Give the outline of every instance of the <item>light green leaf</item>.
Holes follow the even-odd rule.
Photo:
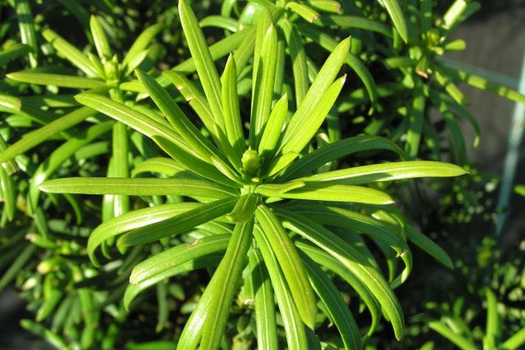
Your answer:
[[[377,103],[377,88],[374,80],[371,74],[361,60],[350,52],[347,51],[346,57],[344,58],[345,62],[358,76],[364,84],[373,106]],[[303,35],[317,43],[326,50],[333,53],[338,44],[332,37],[310,26],[297,25]]]
[[[379,324],[381,316],[381,309],[378,302],[372,293],[365,284],[340,262],[336,258],[332,257],[329,253],[319,248],[308,242],[296,241],[296,246],[318,264],[332,271],[346,281],[357,293],[367,307],[372,319],[371,324],[367,332],[368,335],[373,334]]]
[[[281,136],[288,112],[288,95],[285,93],[273,108],[264,129],[259,145],[259,149],[258,153],[263,157],[267,159],[271,157],[275,153],[278,142]]]
[[[407,43],[408,41],[408,34],[407,27],[403,12],[399,3],[398,0],[383,0],[383,4],[384,4],[396,28],[404,42]]]
[[[413,96],[412,109],[409,115],[409,128],[407,132],[405,149],[407,154],[410,159],[416,159],[419,153],[419,146],[421,141],[423,129],[423,123],[425,115],[425,105],[426,97],[424,93],[423,85],[418,78],[413,91]]]
[[[517,332],[506,340],[506,341],[501,344],[501,349],[504,350],[518,350],[521,345],[525,344],[525,328],[522,328]]]
[[[195,202],[182,202],[180,203],[166,204],[153,207],[138,209],[124,214],[118,217],[114,217],[98,226],[89,237],[87,247],[89,256],[95,266],[100,266],[95,254],[96,249],[105,241],[120,234],[166,220],[179,214],[197,208],[203,204]]]
[[[393,199],[387,194],[381,191],[366,187],[326,183],[307,183],[303,187],[282,193],[264,185],[257,186],[256,192],[265,196],[270,197],[307,200],[325,201],[348,202],[375,204],[383,205],[394,203]]]
[[[305,269],[296,249],[279,221],[267,206],[260,205],[255,212],[256,217],[279,263],[284,275],[298,311],[304,323],[313,330],[315,326],[315,320],[317,311],[314,293],[307,277]]]
[[[33,132],[12,145],[0,154],[0,163],[2,163],[12,159],[18,155],[27,151],[38,145],[46,140],[75,125],[83,121],[97,112],[87,107],[83,107],[63,116]]]
[[[65,75],[46,73],[41,73],[29,71],[21,71],[7,74],[7,77],[16,81],[40,85],[53,85],[61,87],[80,89],[98,89],[107,87],[104,81],[89,78]]]
[[[329,162],[358,152],[372,150],[388,150],[396,153],[402,158],[404,158],[404,152],[393,142],[385,138],[374,136],[361,135],[361,136],[350,137],[327,145],[317,149],[294,162],[283,173],[283,175],[279,176],[279,180],[284,181],[307,175],[318,168]]]
[[[155,158],[150,158],[139,164],[134,167],[131,173],[132,177],[145,173],[157,173],[172,177],[176,174],[185,175],[191,177],[193,174],[187,171],[186,167],[182,166],[176,161],[172,159],[160,157],[153,157]]]
[[[380,164],[376,164],[361,166],[345,169],[337,170],[305,177],[300,179],[306,182],[312,181],[329,182],[351,185],[362,185],[370,182],[385,181],[390,181],[415,178],[428,177],[450,177],[464,175],[467,171],[456,165],[442,162],[426,161],[403,161],[401,162],[395,162]]]
[[[301,3],[293,2],[295,1],[291,1],[286,3],[286,8],[296,13],[303,18],[309,22],[312,23],[321,17],[321,16],[318,12],[306,5]]]
[[[128,178],[129,174],[128,151],[129,153],[128,134],[125,124],[119,123],[115,123],[113,128],[112,143],[112,158],[111,177],[122,178]],[[129,196],[119,195],[117,196],[113,196],[113,211],[115,216],[121,215],[129,210]]]
[[[217,235],[202,238],[190,244],[181,244],[157,254],[136,265],[133,269],[129,280],[130,284],[135,285],[142,284],[155,277],[161,274],[164,278],[168,277],[166,273],[189,261],[197,259],[207,255],[218,253],[224,251],[227,247],[232,238],[228,235]]]
[[[460,349],[465,350],[478,350],[477,346],[469,340],[460,335],[455,333],[450,329],[439,321],[434,321],[427,323],[430,328],[449,340],[454,344]]]
[[[495,293],[487,287],[486,293],[487,311],[485,339],[489,347],[494,348],[496,347],[496,344],[498,344],[501,336],[501,322],[499,318],[498,309],[498,304]]]
[[[278,261],[267,237],[260,227],[256,225],[254,231],[254,235],[269,275],[283,322],[288,346],[289,350],[298,350],[309,349],[306,333],[306,328],[298,311],[296,305],[293,295],[290,291]]]
[[[346,39],[339,44],[326,61],[311,86],[303,101],[291,119],[284,133],[281,147],[286,147],[289,142],[303,133],[304,129],[313,116],[312,110],[317,109],[317,105],[322,104],[322,99],[331,86],[335,86],[331,90],[335,90],[337,85],[332,85],[335,78],[341,67],[350,47],[350,39]],[[293,147],[300,147],[294,143],[287,147],[292,151],[299,152]],[[283,154],[290,153],[283,150]],[[336,92],[332,91],[331,94]]]
[[[392,32],[390,28],[384,24],[380,22],[365,18],[357,16],[335,15],[323,15],[320,19],[319,23],[326,26],[331,25],[335,25],[344,28],[352,28],[375,32],[383,35],[390,38],[392,37]]]
[[[201,343],[201,349],[206,350],[214,350],[218,348],[220,344],[227,324],[230,308],[237,291],[237,286],[244,268],[248,252],[250,248],[252,240],[252,234],[254,222],[252,220],[246,223],[237,224],[232,235],[225,254],[222,260],[214,274],[216,281],[216,285],[212,292],[210,303],[206,318],[204,322]]]
[[[394,293],[379,271],[378,271],[368,263],[365,257],[361,255],[358,251],[327,229],[316,223],[302,216],[297,216],[287,211],[283,217],[283,226],[293,231],[314,243],[334,257],[361,280],[370,290],[379,301],[385,313],[392,324],[396,339],[400,339],[403,335],[404,331],[404,319],[401,307]],[[285,213],[279,211],[280,216]]]
[[[0,164],[0,202],[3,202],[3,212],[4,210],[8,220],[13,221],[16,209],[16,199],[15,184],[12,178],[11,178],[2,164]]]
[[[288,19],[284,18],[279,22],[279,24],[284,33],[288,48],[292,66],[295,95],[295,101],[297,106],[300,106],[307,93],[309,86],[307,59],[306,52],[304,48],[303,41],[295,25],[292,25]]]
[[[211,221],[228,213],[233,209],[237,200],[236,198],[224,198],[202,205],[190,210],[186,211],[167,219],[144,227],[140,227],[123,235],[119,240],[117,244],[121,246],[130,246],[143,244],[153,242],[162,238],[183,233],[201,224]]]
[[[337,13],[341,13],[342,10],[340,1],[330,0],[307,0],[306,3],[307,3],[312,7],[319,10],[327,12]]]
[[[60,54],[89,76],[94,77],[98,76],[97,70],[85,55],[73,45],[68,42],[56,33],[49,29],[47,29],[42,32],[43,37],[58,51],[59,55]]]
[[[352,314],[337,288],[328,277],[326,273],[322,270],[312,261],[308,258],[303,258],[309,278],[315,291],[325,306],[325,309],[331,321],[335,324],[339,331],[346,350],[358,349],[362,348],[360,331]]]
[[[200,28],[196,17],[186,0],[179,0],[179,13],[182,27],[185,34],[189,49],[194,60],[195,66],[203,86],[204,92],[209,102],[215,123],[224,131],[224,122],[222,113],[221,96],[221,83],[205,38]]]
[[[147,28],[141,33],[135,41],[122,61],[122,65],[125,67],[129,67],[133,61],[136,61],[138,56],[149,46],[151,42],[158,33],[162,30],[163,26],[160,22]],[[126,68],[128,72],[132,71],[128,68]]]
[[[321,100],[304,116],[302,128],[296,131],[298,132],[289,137],[287,141],[283,141],[282,152],[284,154],[292,152],[300,153],[315,135],[333,106],[346,80],[346,76],[343,76],[334,82],[321,97]],[[284,138],[286,138],[288,127],[286,128]],[[292,125],[293,119],[290,122],[290,126]]]
[[[255,320],[257,345],[259,349],[278,349],[278,340],[276,326],[275,308],[274,295],[268,272],[264,264],[263,258],[259,249],[255,248],[250,250],[248,255],[252,287],[254,292]]]
[[[92,15],[90,19],[90,27],[96,49],[100,58],[103,58],[109,60],[113,55],[113,53],[110,46],[106,35],[103,28],[98,19],[95,15]]]
[[[204,18],[198,23],[201,28],[208,27],[212,27],[219,28],[227,30],[231,32],[236,32],[239,28],[239,22],[231,17],[227,17],[216,15],[211,15]]]
[[[199,154],[201,158],[209,161],[211,156],[220,157],[215,148],[200,132],[186,116],[169,95],[154,79],[144,72],[137,70],[136,74],[148,93],[176,131],[185,140],[187,144]]]
[[[14,6],[18,20],[18,24],[22,43],[29,46],[31,48],[31,52],[29,54],[29,59],[31,67],[35,67],[38,63],[37,61],[39,50],[34,21],[29,0],[14,0]]]
[[[239,100],[237,89],[237,72],[235,60],[231,54],[227,62],[221,79],[222,85],[221,98],[222,96],[222,107],[224,112],[225,128],[225,132],[229,142],[235,151],[237,158],[241,158],[246,149],[246,146],[242,126],[242,121],[240,113]]]
[[[183,179],[135,178],[131,179],[121,178],[94,178],[66,178],[49,180],[39,185],[40,190],[51,193],[71,193],[101,195],[107,194],[116,195],[149,196],[147,195],[171,195],[194,196],[210,198],[221,198],[235,196],[235,191],[229,188],[215,184],[209,181],[193,179]]]
[[[277,41],[277,34],[274,27],[270,25],[264,35],[260,49],[260,57],[253,83],[252,104],[250,123],[250,143],[252,149],[257,149],[261,136],[262,132],[270,114],[273,100],[273,89],[276,75],[277,57],[277,52],[278,48]]]
[[[258,195],[251,193],[247,193],[247,194],[240,196],[232,212],[227,215],[227,219],[233,222],[237,223],[241,223],[249,221],[253,218],[254,212],[258,203]]]
[[[263,168],[262,176],[263,178],[270,177],[278,173],[289,165],[299,154],[295,152],[291,152],[277,156],[274,156],[268,165]]]
[[[28,46],[24,44],[17,43],[12,45],[11,45],[1,51],[0,52],[0,66],[3,66],[12,60],[22,56],[30,52],[31,52],[31,47]]]

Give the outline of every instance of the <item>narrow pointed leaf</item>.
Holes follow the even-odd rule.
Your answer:
[[[259,226],[255,226],[254,232],[254,236],[256,240],[272,283],[275,294],[275,298],[279,307],[284,326],[288,348],[291,350],[300,350],[309,348],[306,332],[306,328],[300,316],[294,299],[290,291],[286,280],[279,263],[269,242],[267,237]]]
[[[204,180],[188,179],[174,179],[144,178],[127,179],[117,178],[65,178],[45,181],[39,187],[42,191],[52,193],[71,193],[101,195],[107,194],[118,195],[146,196],[151,195],[172,195],[195,196],[211,198],[221,198],[235,196],[235,192],[231,189]]]
[[[73,45],[68,42],[59,35],[50,29],[47,29],[42,32],[43,37],[58,51],[59,55],[60,54],[89,76],[93,77],[97,77],[98,73],[96,69],[86,56],[79,50]]]
[[[342,65],[350,47],[350,39],[346,39],[339,44],[326,61],[319,73],[316,77],[303,101],[290,121],[284,133],[282,145],[285,146],[288,142],[299,134],[301,134],[303,129],[312,116],[311,112],[322,100],[322,98],[333,82]]]
[[[109,59],[114,55],[109,44],[107,37],[101,24],[96,16],[92,15],[90,19],[90,27],[96,49],[98,53],[101,58]]]
[[[296,106],[300,106],[307,93],[309,86],[310,86],[308,76],[307,58],[305,49],[303,44],[303,40],[300,35],[295,25],[292,25],[288,19],[283,18],[280,22],[280,26],[284,32],[285,37],[289,51],[292,66],[294,86]]]
[[[394,203],[393,199],[386,193],[370,188],[358,186],[324,183],[307,183],[303,187],[283,193],[268,188],[263,185],[257,187],[256,192],[265,196],[270,197],[309,200],[347,202],[374,204],[384,205]]]
[[[259,153],[263,156],[270,156],[275,153],[278,142],[281,135],[286,118],[288,114],[288,97],[286,92],[281,98],[275,105],[272,110],[260,141],[259,146]]]
[[[403,335],[404,329],[404,318],[400,304],[394,293],[379,271],[372,267],[361,254],[330,231],[318,224],[302,216],[298,217],[288,212],[287,211],[283,218],[283,225],[287,228],[295,232],[314,243],[338,260],[363,281],[379,301],[385,313],[392,324],[396,339],[400,339]]]
[[[5,65],[10,61],[17,58],[22,56],[30,52],[31,48],[28,46],[24,44],[16,43],[0,51],[0,66],[4,66]]]
[[[504,350],[515,350],[519,349],[521,345],[525,344],[525,328],[523,328],[517,332],[501,344],[501,349]]]
[[[240,158],[246,149],[239,106],[239,99],[237,89],[237,71],[235,61],[231,54],[227,62],[221,79],[222,83],[222,93],[221,93],[225,124],[225,131],[230,144],[236,152],[238,158]]]
[[[212,293],[209,309],[204,323],[201,344],[201,349],[206,350],[214,350],[218,348],[221,342],[227,323],[230,309],[237,290],[237,286],[246,262],[247,255],[252,242],[253,220],[246,223],[237,224],[232,235],[225,254],[214,275],[217,275],[216,280],[217,284]]]
[[[64,116],[59,118],[52,122],[33,132],[28,136],[23,138],[11,146],[0,154],[0,164],[14,158],[18,155],[27,151],[38,145],[46,140],[75,125],[83,121],[96,113],[93,109],[83,107],[72,112]]]
[[[18,72],[10,73],[6,76],[16,81],[41,85],[53,85],[61,87],[80,89],[92,89],[105,88],[106,84],[102,81],[89,78],[74,76],[46,73],[42,73],[27,71],[20,71]]]
[[[334,82],[321,97],[321,99],[305,116],[303,120],[304,124],[302,128],[294,135],[290,136],[287,141],[283,145],[282,150],[283,154],[291,152],[299,153],[310,141],[322,124],[336,100],[346,80],[346,76],[343,76]],[[286,130],[285,132],[285,138],[286,136]]]
[[[16,201],[15,184],[12,178],[8,174],[5,168],[0,163],[0,203],[3,202],[3,211],[5,211],[8,221],[13,221],[16,209]]]
[[[287,8],[296,13],[303,18],[309,22],[312,23],[321,17],[319,13],[305,4],[304,4],[291,1],[286,3],[286,8]]]
[[[478,350],[477,346],[469,340],[459,334],[454,333],[451,329],[446,326],[439,321],[433,321],[428,323],[428,326],[433,330],[449,340],[454,344],[461,350]]]
[[[268,241],[274,252],[285,277],[298,310],[304,323],[313,330],[314,328],[317,309],[313,290],[308,280],[303,264],[297,251],[278,219],[275,216],[267,207],[260,205],[255,212],[256,218],[268,240]]]
[[[141,33],[135,41],[122,61],[122,65],[125,67],[129,67],[132,61],[136,61],[137,56],[141,54],[149,45],[154,38],[162,29],[163,26],[160,22],[147,28]]]
[[[195,66],[203,86],[205,94],[208,100],[214,117],[214,121],[218,124],[221,129],[224,130],[224,122],[222,114],[221,97],[221,86],[220,79],[213,61],[213,59],[207,45],[206,40],[200,28],[196,17],[186,0],[179,0],[179,13],[182,27],[185,34],[189,49],[194,60]]]
[[[384,0],[383,2],[396,28],[404,42],[407,43],[408,41],[408,34],[407,27],[404,15],[398,0]]]
[[[18,20],[18,24],[22,43],[29,46],[32,52],[29,53],[29,57],[30,65],[33,67],[37,66],[37,58],[39,50],[34,21],[29,0],[14,0],[14,6]]]
[[[414,178],[429,177],[450,177],[463,175],[467,173],[464,169],[456,165],[442,162],[426,161],[403,161],[389,163],[368,165],[333,171],[302,178],[300,179],[304,181],[325,181],[341,183],[352,185],[359,185],[379,181],[390,181]]]
[[[123,235],[118,241],[118,245],[128,246],[138,245],[153,242],[162,238],[183,233],[199,225],[225,215],[231,211],[234,207],[236,202],[236,198],[225,198],[205,204],[179,214],[163,221],[151,224],[145,227],[138,228]]]
[[[375,150],[386,150],[394,152],[403,158],[405,153],[394,143],[388,139],[374,136],[361,135],[361,136],[350,137],[321,147],[299,159],[290,165],[279,179],[287,180],[307,175],[327,163],[336,159],[362,151]]]
[[[114,217],[98,226],[90,235],[87,246],[88,253],[94,265],[98,266],[100,265],[95,255],[95,251],[102,243],[111,238],[126,232],[160,222],[185,212],[196,208],[202,204],[194,202],[183,202],[179,203],[168,204],[135,210],[124,214],[118,217]]]
[[[278,348],[278,340],[276,324],[274,295],[268,272],[264,264],[263,258],[259,249],[251,249],[248,255],[252,286],[254,294],[255,317],[257,345],[259,349],[274,349]]]
[[[330,320],[335,324],[339,331],[346,350],[359,349],[362,347],[361,342],[361,336],[355,320],[348,307],[337,288],[328,277],[326,273],[322,270],[310,259],[305,259],[305,266],[312,285],[320,299],[324,304],[329,316]]]

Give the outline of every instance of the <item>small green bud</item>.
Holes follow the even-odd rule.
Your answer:
[[[112,59],[105,62],[104,63],[104,68],[108,85],[112,86],[114,85],[118,85],[120,78],[120,64],[119,64],[117,56],[115,55]]]
[[[241,159],[244,171],[247,175],[251,177],[256,176],[259,170],[261,165],[261,161],[257,151],[249,149],[244,152],[244,153]]]

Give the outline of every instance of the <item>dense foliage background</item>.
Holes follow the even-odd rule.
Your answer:
[[[158,278],[159,283],[136,296],[128,281],[144,263],[168,248],[178,248],[208,236],[210,247],[219,243],[218,234],[236,235],[232,225],[243,226],[253,215],[266,233],[269,225],[283,226],[290,237],[288,251],[300,250],[300,261],[313,268],[305,243],[285,210],[303,211],[305,216],[326,208],[352,209],[353,227],[334,228],[318,219],[374,263],[394,288],[405,318],[404,337],[383,318],[374,293],[363,292],[318,261],[357,321],[357,337],[365,349],[517,349],[525,340],[525,317],[522,306],[525,277],[519,235],[495,234],[497,177],[479,170],[469,161],[464,127],[474,131],[473,144],[483,143],[475,116],[468,111],[463,84],[490,91],[512,101],[525,101],[521,95],[447,61],[448,54],[466,46],[452,31],[478,9],[478,3],[460,0],[437,4],[430,1],[275,1],[194,1],[189,4],[200,23],[223,86],[235,86],[235,92],[222,92],[222,108],[238,109],[240,128],[225,135],[235,149],[230,135],[236,135],[260,153],[244,153],[239,168],[228,154],[229,147],[203,115],[210,113],[217,122],[209,80],[201,72],[207,68],[202,41],[187,36],[200,32],[172,1],[44,1],[12,0],[0,4],[0,126],[2,219],[1,223],[0,289],[15,284],[29,311],[21,326],[55,348],[112,349],[173,349],[221,258],[210,253],[173,278]],[[178,160],[182,143],[166,146],[153,129],[172,126],[194,149],[213,141],[222,153],[211,161],[221,186],[232,181],[249,187],[262,179],[267,188],[242,193],[244,210],[232,208],[205,221],[193,221],[180,236],[160,238],[117,251],[116,236],[140,237],[140,220],[147,220],[161,206],[174,209],[161,219],[172,218],[179,206],[208,202],[188,191],[163,195],[161,182],[158,193],[88,191],[84,181],[69,191],[66,184],[44,180],[77,177],[160,179],[209,174],[206,165]],[[268,254],[253,254],[232,295],[233,306],[217,313],[217,320],[226,312],[221,348],[250,349],[260,337],[249,283],[259,260],[269,264]],[[300,179],[321,179],[345,168],[363,180],[345,180],[337,185],[364,185],[367,194],[344,200],[355,204],[339,207],[325,196],[320,207],[300,204],[303,183],[288,181],[298,173]],[[318,336],[320,348],[350,348],[355,337],[336,330],[330,304],[319,302],[314,310],[316,334],[305,328],[304,337],[312,349]],[[283,147],[305,164],[306,154],[322,154],[325,160],[302,174],[291,166],[279,174],[269,155],[288,162]],[[295,125],[292,116],[307,97],[309,87],[325,101],[311,104],[321,114],[318,127],[299,129],[314,122],[307,114]],[[469,170],[469,174],[450,179],[437,178],[391,181],[418,177],[451,176],[439,174],[438,163],[417,163],[423,160],[451,162]],[[283,307],[280,303],[274,331],[281,347],[294,348]],[[260,116],[277,110],[275,120],[282,120],[278,132],[252,135]],[[285,258],[277,254],[277,267],[293,295],[295,282],[284,261],[297,262],[294,252]],[[169,120],[170,111],[178,118],[185,114],[203,137],[184,136],[192,128]],[[407,160],[422,168],[392,174],[389,163]],[[388,174],[376,179],[360,167],[375,165]],[[308,324],[308,302],[296,300],[301,320]],[[392,242],[377,234],[379,227],[396,239],[398,230],[403,239]],[[117,217],[130,218],[137,212],[136,223],[127,225]],[[396,206],[379,206],[388,202],[379,193],[395,199]],[[323,88],[315,76],[331,76]],[[282,126],[296,125],[300,133],[287,132]],[[409,252],[414,265],[407,279],[410,263],[405,252]],[[275,39],[266,31],[270,24],[275,27]],[[166,96],[177,101],[180,111],[171,105]],[[351,46],[338,45],[351,35]],[[297,149],[287,145],[292,140],[302,145]],[[287,292],[276,292],[278,304]],[[298,136],[311,133],[307,140],[296,140]],[[104,196],[72,195],[95,192]],[[346,145],[338,154],[333,145]],[[263,196],[269,209],[260,209]],[[229,222],[219,218],[230,212]],[[384,297],[376,297],[384,309]],[[443,251],[425,238],[430,237]],[[375,332],[368,329],[377,321]]]

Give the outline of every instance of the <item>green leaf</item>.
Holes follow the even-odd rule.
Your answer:
[[[105,82],[89,78],[66,75],[33,72],[31,71],[21,71],[7,74],[7,77],[16,81],[40,85],[53,85],[61,87],[80,89],[94,89],[105,88],[106,86]]]
[[[274,27],[270,25],[264,35],[260,49],[260,57],[253,83],[252,104],[250,123],[250,143],[252,149],[257,149],[261,136],[262,132],[270,114],[273,100],[273,89],[276,77],[277,57],[277,34]]]
[[[216,15],[211,15],[204,18],[198,23],[201,28],[208,27],[212,27],[219,28],[227,30],[231,32],[236,32],[239,28],[239,22],[231,17],[227,17]]]
[[[307,175],[325,164],[329,162],[361,151],[378,150],[386,150],[394,152],[404,159],[404,152],[393,142],[385,138],[374,136],[361,135],[361,136],[350,137],[327,145],[319,148],[292,163],[283,173],[283,175],[279,176],[279,180],[284,181]]]
[[[0,291],[3,291],[11,281],[15,278],[17,273],[24,268],[27,262],[31,259],[37,248],[37,246],[32,244],[27,244],[20,254],[14,260],[6,271],[5,271],[0,279]]]
[[[236,198],[224,198],[202,205],[190,210],[181,213],[165,220],[135,229],[123,235],[119,240],[117,244],[121,246],[130,246],[143,244],[153,242],[161,239],[165,237],[177,235],[185,232],[201,224],[211,221],[228,213],[233,209],[237,200]]]
[[[174,276],[169,272],[190,261],[209,255],[222,252],[226,250],[228,245],[232,238],[228,235],[217,235],[202,238],[190,244],[181,244],[157,254],[136,265],[133,269],[129,280],[130,284],[135,285],[143,284],[148,281],[160,275],[164,278]]]
[[[231,54],[227,62],[221,79],[222,85],[221,98],[222,96],[222,107],[224,112],[225,128],[225,132],[229,142],[235,151],[237,158],[241,158],[246,149],[245,141],[242,126],[242,120],[240,112],[238,92],[237,89],[237,72],[235,60]]]
[[[383,35],[390,38],[392,37],[392,32],[390,28],[384,24],[380,22],[373,20],[357,16],[335,15],[323,15],[320,19],[319,24],[326,26],[331,25],[335,25],[344,28],[352,28],[375,32]]]
[[[339,1],[331,0],[307,0],[306,3],[307,3],[312,7],[319,10],[327,12],[339,13],[343,10],[341,8],[341,4]]]
[[[372,320],[370,327],[366,334],[370,335],[373,334],[379,324],[379,321],[381,317],[381,310],[380,305],[366,285],[350,271],[343,264],[333,257],[327,252],[322,250],[310,243],[297,241],[296,246],[318,264],[334,272],[346,281],[357,293],[369,310]]]
[[[357,349],[362,348],[360,331],[352,314],[337,288],[328,277],[326,273],[322,270],[312,261],[308,258],[303,258],[308,275],[315,291],[324,305],[331,322],[335,324],[339,331],[346,350]]]
[[[259,145],[259,149],[258,153],[263,157],[267,159],[270,158],[275,153],[277,145],[281,135],[286,118],[288,114],[288,95],[285,93],[273,108],[264,129]]]
[[[430,161],[404,161],[360,166],[351,168],[332,171],[301,178],[299,179],[307,182],[311,181],[328,182],[350,185],[360,185],[372,182],[383,181],[390,181],[426,177],[450,177],[464,175],[467,171],[456,165],[447,163]]]
[[[131,69],[129,69],[133,61],[137,61],[137,57],[149,46],[151,42],[158,33],[162,30],[163,26],[160,22],[147,28],[139,35],[132,45],[122,62],[122,66],[125,67],[127,72],[131,73]]]
[[[13,180],[9,175],[5,168],[0,163],[0,202],[4,202],[3,210],[6,214],[8,221],[13,221],[16,209],[16,199],[15,184]]]
[[[394,203],[393,199],[387,194],[381,191],[366,187],[345,185],[341,184],[321,183],[307,183],[303,187],[283,193],[265,185],[261,185],[257,187],[256,192],[265,196],[270,197],[307,200],[325,201],[348,202],[375,204],[383,205]]]
[[[77,152],[81,148],[91,143],[97,138],[112,129],[113,122],[104,122],[90,127],[84,130],[54,150],[51,154],[37,169],[30,184],[30,204],[36,208],[38,207],[38,199],[40,192],[38,186],[52,175],[63,163]]]
[[[127,178],[66,178],[49,180],[39,185],[40,190],[51,193],[71,193],[84,194],[103,195],[107,194],[116,195],[149,196],[147,195],[171,195],[194,196],[210,198],[222,198],[235,196],[236,192],[232,189],[221,186],[205,180],[189,179],[177,179],[141,178],[125,179]]]
[[[255,212],[256,217],[277,259],[282,270],[295,303],[302,320],[309,328],[314,329],[317,310],[316,303],[313,290],[308,280],[307,275],[302,262],[296,249],[279,221],[271,211],[266,207],[260,204]]]
[[[525,328],[522,328],[517,332],[506,340],[506,341],[501,344],[501,349],[504,350],[518,350],[521,345],[525,344]]]
[[[356,73],[363,83],[368,93],[373,106],[377,103],[377,88],[374,80],[371,74],[361,60],[350,52],[347,51],[346,56],[344,59],[345,63]],[[326,50],[333,53],[338,44],[332,37],[310,26],[297,25],[303,35],[317,43]]]
[[[286,3],[286,8],[296,13],[303,18],[309,22],[312,23],[321,17],[319,13],[308,6],[304,4],[291,1]]]
[[[278,261],[267,237],[260,227],[256,225],[254,231],[254,236],[259,248],[269,275],[283,322],[288,346],[289,350],[298,350],[309,349],[306,333],[306,328],[298,311],[293,295],[290,291]]]
[[[407,26],[405,20],[404,15],[398,0],[384,0],[383,2],[396,28],[404,42],[407,43],[408,41],[408,35]]]
[[[282,152],[284,154],[292,152],[299,153],[301,152],[315,135],[333,106],[346,80],[346,76],[343,76],[334,82],[321,97],[321,99],[308,113],[304,115],[302,128],[298,130],[296,128],[297,133],[289,137],[287,141],[283,141]],[[292,116],[289,127],[293,124],[294,119]],[[285,131],[284,138],[286,138],[288,127]]]
[[[128,137],[128,133],[124,124],[120,123],[115,123],[113,128],[112,143],[112,158],[111,177],[122,178],[129,178],[129,169],[128,154],[129,150]],[[121,215],[129,210],[129,197],[122,195],[112,196],[113,204],[113,212],[115,216]]]
[[[42,31],[43,36],[58,52],[60,54],[89,76],[94,77],[98,76],[97,70],[85,55],[79,50],[53,31],[49,29]]]
[[[207,315],[203,326],[203,330],[201,342],[201,349],[206,350],[214,350],[218,348],[221,342],[228,320],[229,311],[237,290],[238,282],[241,278],[248,252],[252,243],[253,219],[250,222],[237,224],[232,235],[225,254],[214,275],[216,279],[217,284],[213,290]]]
[[[501,322],[499,318],[498,311],[498,305],[497,301],[496,296],[493,291],[487,288],[486,290],[487,312],[485,339],[483,339],[487,341],[487,345],[494,349],[499,342],[501,335]]]
[[[44,340],[51,345],[57,349],[69,350],[72,348],[68,345],[67,341],[54,332],[53,332],[39,323],[34,322],[28,319],[20,320],[21,327],[33,334]]]
[[[89,257],[96,266],[100,265],[95,254],[96,249],[105,241],[120,234],[166,220],[179,214],[199,207],[202,204],[194,202],[182,202],[180,203],[166,204],[158,206],[134,210],[117,217],[112,218],[98,226],[91,234],[88,240],[87,246]]]
[[[31,47],[28,46],[24,44],[16,43],[5,48],[0,51],[0,66],[4,66],[5,65],[10,61],[31,52]]]
[[[430,328],[449,340],[454,344],[460,349],[465,350],[474,350],[478,349],[476,345],[469,340],[460,335],[455,333],[439,321],[432,321],[427,324]]]
[[[169,155],[188,170],[202,177],[227,186],[235,188],[241,188],[242,186],[234,180],[230,179],[227,175],[218,170],[215,166],[200,159],[187,152],[176,144],[163,137],[152,136],[152,139]]]
[[[15,0],[14,3],[16,14],[18,18],[18,24],[22,43],[29,46],[32,52],[29,53],[29,57],[30,65],[33,67],[37,66],[37,59],[39,50],[35,27],[33,17],[29,0]]]
[[[185,175],[191,177],[193,174],[187,171],[186,167],[182,166],[176,161],[172,159],[160,157],[153,157],[155,158],[150,158],[139,164],[134,167],[131,173],[132,177],[136,177],[141,174],[146,173],[157,173],[172,177],[176,174]]]
[[[83,121],[87,118],[95,114],[95,111],[87,107],[83,107],[61,117],[33,132],[12,145],[0,154],[0,163],[2,163],[12,159],[18,155],[27,151],[40,144],[46,140],[75,125]]]
[[[306,51],[303,44],[303,40],[300,35],[295,25],[292,25],[288,19],[284,18],[279,23],[279,24],[284,33],[288,48],[292,66],[296,105],[300,106],[307,93],[309,86],[308,72]]]
[[[233,222],[237,223],[241,223],[249,221],[253,218],[254,212],[258,203],[258,195],[251,193],[247,193],[247,194],[240,196],[232,212],[227,215],[227,219]]]
[[[222,113],[221,96],[221,84],[220,79],[214,64],[212,56],[206,42],[206,40],[198,24],[197,18],[191,9],[186,0],[179,0],[179,13],[182,27],[185,34],[189,49],[194,60],[195,66],[203,87],[206,96],[210,105],[214,120],[223,131],[224,129],[224,122]]]
[[[423,85],[418,78],[413,91],[413,98],[412,109],[409,116],[409,128],[406,137],[406,152],[410,159],[416,158],[419,153],[419,146],[421,141],[423,129],[423,123],[425,115],[425,105],[426,97],[424,93]]]
[[[95,15],[92,15],[90,19],[90,27],[96,49],[98,53],[99,57],[108,60],[113,56],[113,53],[110,46],[106,35],[103,28],[98,19]]]
[[[334,257],[361,280],[362,280],[378,300],[388,318],[392,324],[396,339],[400,339],[403,335],[404,329],[404,319],[401,307],[394,293],[379,271],[372,267],[358,251],[327,229],[316,223],[302,216],[297,216],[288,212],[283,217],[283,226],[293,231],[314,243]],[[283,210],[278,213],[283,215]]]
[[[136,73],[140,81],[144,86],[146,90],[155,103],[166,117],[170,123],[177,132],[185,140],[187,144],[205,160],[209,161],[211,156],[220,157],[215,148],[201,133],[186,116],[169,95],[154,79],[144,72],[137,70]]]
[[[328,90],[332,90],[331,95],[335,94],[336,86],[332,84],[341,67],[350,47],[350,39],[346,39],[339,44],[326,61],[319,73],[316,77],[303,101],[291,119],[284,133],[281,145],[283,149],[283,154],[290,153],[284,150],[284,146],[288,150],[298,152],[295,148],[300,146],[299,144],[295,145],[295,142],[287,146],[288,143],[301,135],[306,127],[310,128],[308,123],[314,115],[312,114],[312,110],[317,109],[318,105],[326,106],[322,103],[322,99]],[[331,89],[329,88],[335,86]]]
[[[257,345],[259,349],[278,349],[278,339],[276,327],[275,307],[274,296],[269,274],[265,266],[263,258],[259,249],[253,248],[248,254],[251,279],[254,295],[255,317]]]

